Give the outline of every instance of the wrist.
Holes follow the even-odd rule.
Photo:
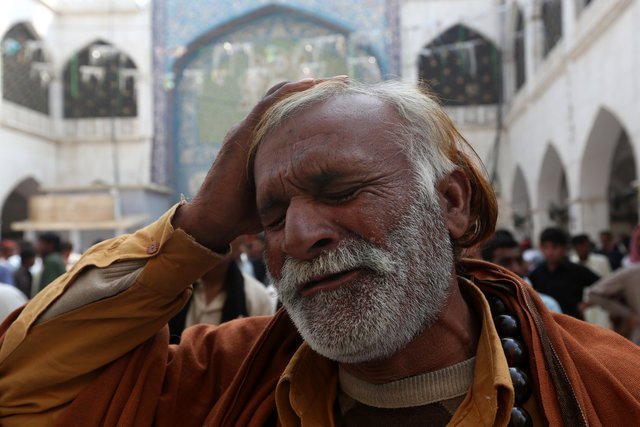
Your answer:
[[[192,202],[181,204],[177,209],[171,221],[172,226],[176,229],[181,229],[196,240],[200,244],[218,253],[227,253],[230,243],[235,237],[230,235],[223,225],[217,223],[216,218],[209,215],[204,215],[202,211],[197,205]]]

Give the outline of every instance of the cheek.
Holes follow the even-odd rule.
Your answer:
[[[366,199],[346,209],[336,216],[336,223],[350,234],[354,234],[378,246],[384,246],[388,236],[388,233],[399,225],[402,219],[406,209],[397,200],[379,199],[370,198],[372,199]]]
[[[284,253],[279,249],[281,246],[277,237],[268,234],[265,240],[264,257],[264,261],[267,268],[272,277],[276,279],[280,279],[282,266],[283,266],[285,257]]]

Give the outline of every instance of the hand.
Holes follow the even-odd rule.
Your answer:
[[[201,244],[217,252],[225,251],[230,242],[240,235],[259,232],[262,228],[258,216],[255,203],[255,190],[254,183],[247,173],[247,158],[253,133],[262,116],[275,102],[289,94],[305,90],[324,80],[305,79],[295,82],[282,82],[272,87],[263,98],[242,121],[231,128],[225,137],[222,147],[193,201],[180,207],[173,219],[173,227],[182,229],[193,237]]]
[[[640,326],[640,316],[634,313],[630,315],[627,318],[628,325],[632,328],[636,328],[636,327]]]
[[[586,301],[578,304],[578,308],[580,312],[584,314],[584,311],[589,308],[595,305],[596,304],[590,301]]]

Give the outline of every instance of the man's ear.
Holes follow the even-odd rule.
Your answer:
[[[450,234],[453,239],[457,239],[464,235],[469,226],[470,220],[470,210],[471,188],[468,178],[460,169],[455,169],[437,182],[436,189],[438,193],[440,205],[442,210],[444,219]]]

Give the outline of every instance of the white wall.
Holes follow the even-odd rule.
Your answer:
[[[111,13],[101,1],[83,2],[48,1],[51,8],[36,0],[16,0],[2,6],[0,17],[0,35],[4,34],[13,25],[20,22],[29,22],[43,41],[53,64],[54,77],[50,93],[52,108],[49,118],[0,100],[0,149],[4,165],[0,173],[0,204],[23,178],[32,176],[41,184],[48,187],[89,185],[97,181],[110,184],[114,182],[113,139],[117,139],[120,184],[144,186],[150,183],[150,173],[152,126],[152,50],[151,7],[149,3],[140,8],[134,0],[121,0]],[[136,82],[138,117],[131,119],[95,119],[67,120],[63,119],[62,80],[64,67],[73,53],[82,49],[97,39],[104,40],[125,52],[136,64],[138,71]]]
[[[61,120],[61,138],[64,143],[62,150],[59,181],[60,185],[86,185],[96,181],[113,183],[115,178],[113,154],[113,145],[117,144],[120,184],[133,184],[142,185],[150,183],[150,170],[152,123],[152,49],[150,8],[140,12],[127,11],[109,14],[99,12],[94,15],[76,14],[65,15],[55,22],[55,32],[52,37],[59,49],[56,56],[56,68],[61,76],[64,68],[73,53],[82,49],[95,40],[100,39],[108,42],[124,52],[134,61],[138,70],[136,81],[138,116],[134,119],[116,119],[113,125],[117,130],[112,129],[111,119]],[[119,133],[116,143],[112,142],[114,132]],[[122,128],[127,130],[123,135]],[[70,175],[66,171],[74,171]]]
[[[543,157],[548,143],[553,142],[559,154],[567,176],[570,200],[570,231],[574,233],[585,231],[595,236],[599,230],[608,226],[607,210],[600,207],[590,213],[593,208],[582,196],[581,169],[587,141],[599,109],[605,108],[618,118],[629,136],[631,143],[637,154],[640,142],[640,83],[637,77],[640,73],[640,39],[636,33],[640,20],[640,7],[637,2],[625,0],[594,0],[591,5],[575,18],[566,16],[570,11],[565,10],[565,22],[570,18],[574,19],[571,28],[565,29],[565,38],[551,53],[546,60],[540,60],[533,76],[528,75],[525,87],[511,101],[506,123],[509,154],[500,161],[504,176],[514,177],[516,165],[522,168],[529,187],[533,211],[539,216],[545,216],[544,207],[538,204]],[[537,218],[536,234],[544,224],[544,220]],[[503,193],[510,198],[511,188]],[[604,194],[602,204],[606,205]]]
[[[57,159],[59,151],[56,144],[44,139],[5,127],[0,127],[0,155],[3,165],[0,169],[0,206],[2,206],[5,200],[16,186],[25,179],[31,177],[41,183],[55,181]]]
[[[594,0],[584,10],[573,0],[562,0],[563,37],[547,56],[543,57],[544,30],[540,10],[543,0],[506,0],[505,4],[489,0],[410,0],[401,3],[402,79],[414,83],[417,79],[417,63],[419,51],[435,37],[456,23],[462,23],[488,37],[501,48],[503,55],[506,104],[506,114],[498,164],[501,192],[499,225],[513,228],[512,211],[513,183],[517,166],[521,168],[526,182],[533,219],[533,238],[549,223],[547,208],[539,203],[540,195],[553,190],[539,187],[549,177],[541,177],[544,157],[549,144],[553,144],[558,153],[566,175],[569,195],[570,232],[588,232],[595,236],[599,230],[608,227],[608,204],[605,193],[595,202],[586,198],[582,178],[585,149],[598,112],[604,108],[619,120],[622,128],[627,132],[636,157],[640,151],[640,40],[637,30],[640,26],[640,4],[632,0]],[[461,131],[475,147],[490,169],[496,121],[485,120],[484,124],[470,124],[452,114]],[[521,8],[525,19],[526,82],[523,88],[515,92],[513,47],[516,5]],[[601,180],[608,180],[603,171],[609,166],[592,171],[603,174]]]

